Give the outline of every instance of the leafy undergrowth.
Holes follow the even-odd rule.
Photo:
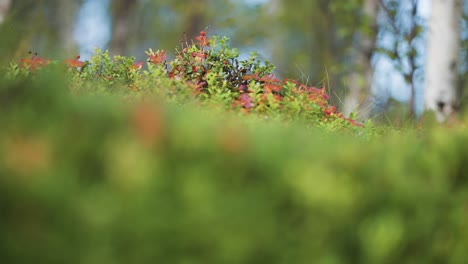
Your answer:
[[[145,99],[155,97],[179,104],[186,104],[190,101],[197,101],[208,109],[216,107],[231,111],[271,118],[281,118],[284,122],[304,121],[311,126],[324,127],[332,131],[348,132],[354,134],[364,134],[364,126],[353,119],[344,117],[336,108],[328,103],[329,97],[325,88],[312,87],[294,80],[280,80],[274,76],[274,66],[268,62],[260,62],[254,52],[247,60],[239,60],[239,53],[237,49],[228,47],[228,38],[213,37],[209,38],[202,31],[192,44],[186,43],[177,49],[173,59],[169,61],[165,50],[147,51],[148,63],[138,62],[132,57],[116,56],[112,58],[107,51],[96,50],[95,55],[88,61],[81,61],[79,56],[60,62],[35,55],[10,64],[7,75],[10,79],[24,78],[26,76],[35,75],[38,70],[43,70],[53,64],[67,65],[70,90],[75,94],[91,94],[96,93],[123,94],[125,98],[136,99]]]
[[[64,89],[67,79],[39,73],[34,80],[3,80],[0,87],[0,209],[0,263],[186,263],[311,263],[401,263],[462,263],[467,259],[468,235],[466,227],[468,192],[467,156],[468,136],[461,128],[435,130],[422,136],[394,134],[363,141],[350,134],[329,136],[322,130],[305,129],[301,124],[285,126],[280,122],[254,122],[261,117],[246,117],[235,114],[213,114],[192,105],[180,106],[149,100],[122,104],[121,100],[92,96],[72,96]]]
[[[171,66],[163,62],[162,52],[149,53],[157,64],[150,62],[147,70],[135,68],[134,75],[126,69],[135,65],[131,59],[106,64],[107,52],[93,57],[105,61],[97,66],[93,61],[76,64],[64,71],[60,62],[47,61],[11,65],[8,77],[0,80],[0,263],[196,263],[415,263],[463,263],[468,257],[467,203],[468,199],[468,133],[461,127],[431,129],[423,133],[388,131],[383,135],[368,137],[370,128],[353,125],[350,121],[326,112],[327,104],[320,106],[322,93],[317,90],[317,111],[288,112],[288,107],[274,109],[267,103],[262,109],[258,100],[249,107],[241,103],[240,95],[281,96],[280,106],[287,96],[267,91],[268,78],[253,70],[244,74],[248,89],[261,88],[262,92],[240,92],[227,81],[221,97],[209,87],[222,87],[226,79],[215,77],[216,86],[211,86],[211,79],[181,77],[184,70],[176,71],[177,57]],[[303,102],[299,95],[310,96],[305,91],[288,99]]]

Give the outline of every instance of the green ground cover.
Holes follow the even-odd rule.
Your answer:
[[[468,135],[463,125],[400,130],[378,127],[343,117],[328,101],[326,89],[312,87],[292,80],[278,80],[273,75],[273,66],[252,58],[239,62],[237,51],[228,47],[226,39],[208,38],[202,33],[194,44],[183,47],[169,61],[164,51],[148,51],[149,63],[145,65],[125,57],[111,58],[108,53],[98,51],[91,61],[69,60],[64,63],[35,56],[11,63],[0,82],[0,263],[361,263],[464,263],[468,257],[468,182],[467,163]]]

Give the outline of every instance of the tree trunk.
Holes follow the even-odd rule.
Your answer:
[[[355,58],[355,69],[349,76],[349,92],[344,101],[344,106],[343,113],[348,117],[353,111],[357,111],[360,119],[367,119],[369,115],[371,108],[368,97],[371,91],[373,79],[373,68],[371,63],[372,55],[375,49],[375,45],[377,26],[377,18],[379,5],[377,0],[364,0],[363,7],[363,12],[365,16],[364,26],[369,29],[368,32],[358,32],[359,36],[359,40],[357,44]]]
[[[76,15],[79,5],[81,1],[69,0],[59,0],[57,3],[56,15],[57,23],[57,37],[58,43],[64,54],[71,56],[76,50],[76,44],[74,38],[74,29],[76,22]]]
[[[425,90],[425,107],[427,110],[434,111],[439,122],[445,121],[448,117],[452,116],[457,112],[459,92],[457,87],[457,83],[459,59],[460,35],[461,31],[462,0],[432,0],[432,12],[429,23],[429,27],[427,47]]]
[[[186,22],[186,33],[188,40],[192,39],[200,34],[200,30],[201,31],[209,25],[205,25],[204,11],[206,7],[205,5],[206,5],[204,0],[192,0],[188,2],[189,11],[188,9],[188,14]]]
[[[379,6],[378,0],[364,0],[363,7],[363,11],[365,18],[363,26],[368,29],[364,33],[362,30],[358,33],[359,40],[357,44],[355,58],[355,69],[349,76],[349,92],[344,101],[344,106],[343,111],[344,115],[348,116],[356,110],[360,119],[367,119],[371,109],[369,98],[373,81],[373,67],[371,61],[375,47],[377,26],[377,18]]]
[[[127,42],[129,38],[130,28],[130,18],[131,12],[134,7],[136,3],[136,0],[117,0],[112,7],[113,12],[112,21],[112,31],[110,47],[111,52],[115,55],[125,55],[127,47]]]
[[[7,15],[11,4],[11,0],[0,0],[0,23],[1,25],[4,21]]]

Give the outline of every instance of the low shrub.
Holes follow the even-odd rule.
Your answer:
[[[204,263],[464,263],[468,256],[467,206],[468,192],[467,156],[468,136],[462,128],[440,129],[418,135],[391,133],[360,141],[355,134],[329,134],[320,129],[305,129],[303,122],[285,126],[282,118],[264,122],[261,115],[244,116],[218,109],[211,111],[189,104],[182,106],[148,97],[143,100],[122,101],[108,96],[87,96],[83,88],[92,90],[91,83],[81,85],[69,94],[69,80],[62,73],[55,75],[51,64],[49,70],[35,72],[31,78],[0,79],[0,263]],[[165,66],[150,64],[146,80],[137,79],[129,83],[144,91],[138,84],[154,81],[156,87],[173,89],[151,75],[163,72]],[[95,82],[103,82],[104,94],[115,88],[104,78]],[[263,83],[255,77],[248,86],[256,87]],[[121,93],[134,95],[124,83]],[[184,84],[183,89],[200,84]]]
[[[88,61],[81,61],[79,56],[62,62],[68,69],[69,88],[74,94],[92,94],[96,93],[119,94],[128,97],[146,98],[155,96],[180,104],[195,100],[209,107],[217,107],[246,114],[250,113],[268,118],[280,118],[286,122],[297,121],[304,121],[313,126],[325,127],[327,130],[361,134],[364,126],[353,119],[344,117],[336,108],[328,103],[329,96],[325,87],[317,88],[292,80],[276,78],[273,71],[275,67],[267,61],[262,63],[253,52],[248,59],[239,60],[239,50],[229,47],[227,37],[207,37],[204,31],[191,43],[184,43],[176,52],[173,60],[169,60],[165,50],[146,51],[148,60],[146,66],[141,62],[135,62],[134,57],[115,56],[111,57],[108,51],[96,50],[95,55]],[[6,74],[10,79],[21,78],[34,75],[37,71],[60,62],[35,55],[30,58],[25,58],[10,64]]]

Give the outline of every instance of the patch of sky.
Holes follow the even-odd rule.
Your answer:
[[[76,27],[74,33],[74,37],[77,43],[81,57],[85,60],[89,59],[93,53],[95,48],[105,49],[110,39],[111,31],[110,22],[110,17],[108,12],[109,0],[86,0],[83,4],[78,13]]]
[[[268,2],[270,0],[243,0],[244,2],[253,6],[258,5],[264,4]],[[236,0],[231,0],[234,2],[236,2]]]
[[[405,81],[400,71],[409,72],[409,63],[405,60],[401,66],[401,69],[398,69],[397,64],[385,55],[377,54],[374,59],[375,69],[373,91],[377,101],[384,101],[391,97],[403,102],[410,100],[410,87]],[[425,36],[424,34],[412,43],[417,51],[416,64],[418,68],[415,72],[415,107],[416,113],[420,114],[423,110],[424,106],[424,77],[425,51]],[[424,0],[419,2],[419,7],[417,11],[419,18],[423,21],[418,21],[424,25],[430,15],[431,10],[430,1]],[[390,50],[395,40],[393,35],[387,34],[380,34],[378,41],[380,45]],[[402,55],[409,49],[408,45],[403,44],[399,46]],[[403,27],[409,24],[409,17],[401,17]]]

